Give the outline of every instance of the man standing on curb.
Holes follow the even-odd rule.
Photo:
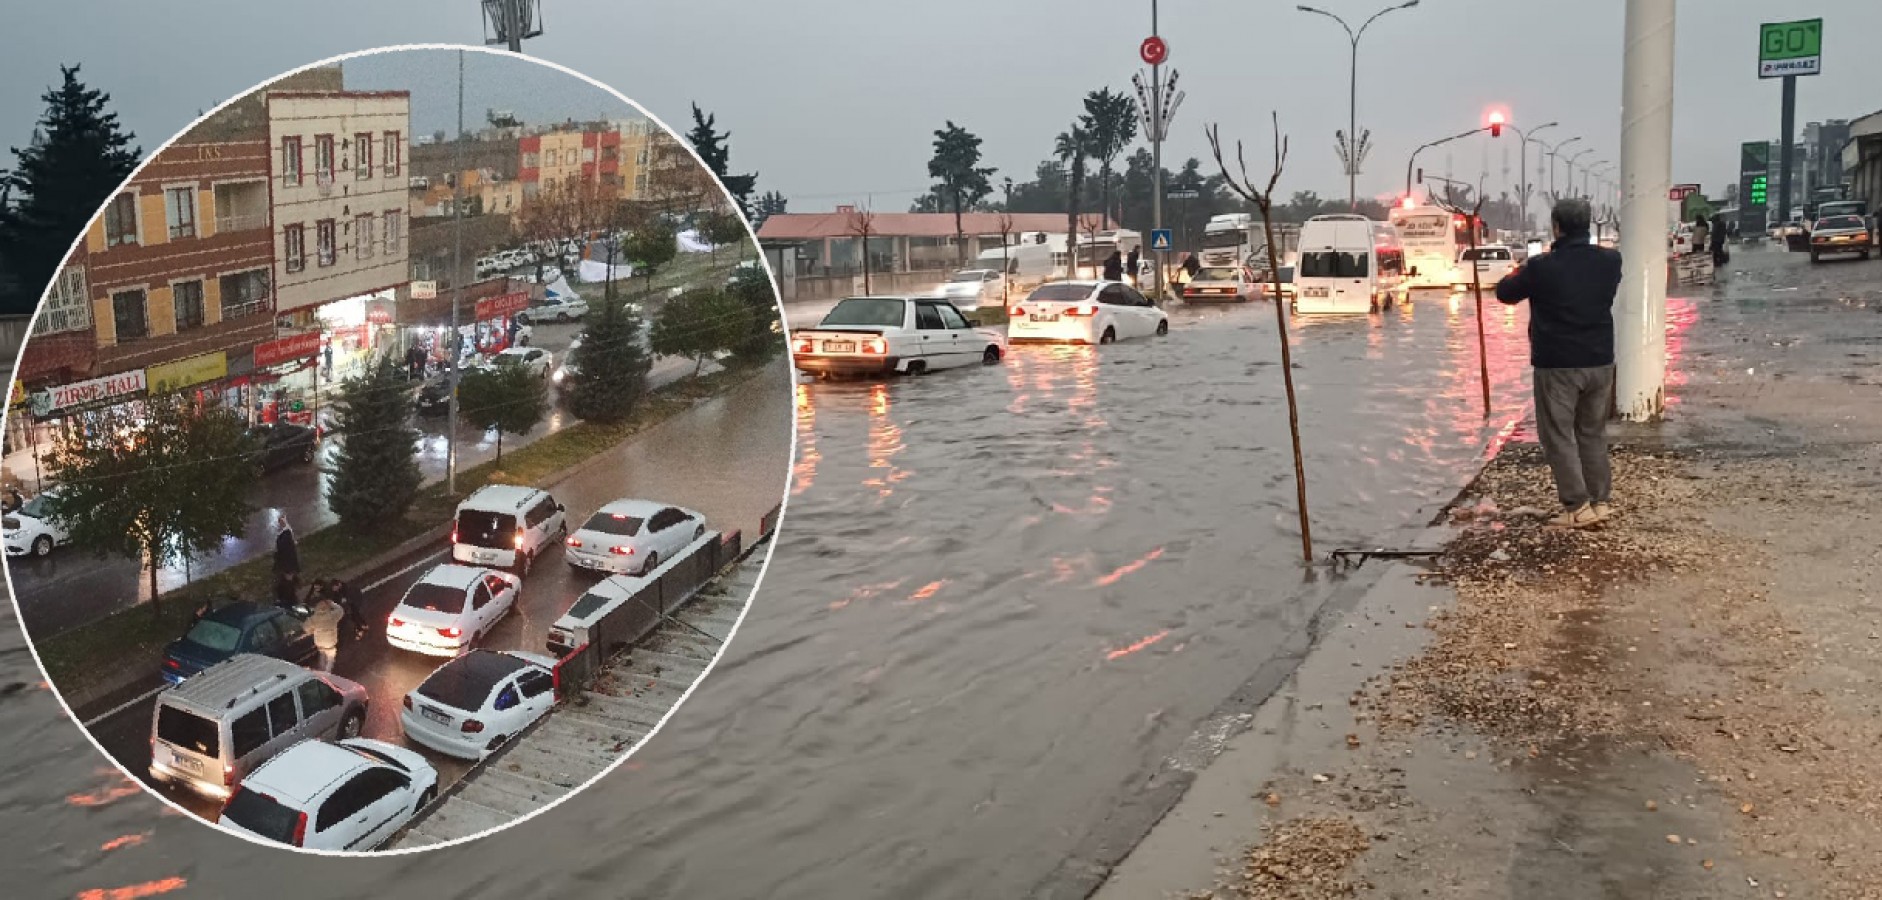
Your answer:
[[[1497,283],[1496,298],[1508,305],[1530,300],[1529,333],[1533,371],[1536,424],[1541,445],[1565,511],[1548,522],[1553,527],[1582,528],[1610,518],[1611,471],[1605,429],[1611,408],[1615,373],[1613,303],[1623,275],[1620,252],[1597,245],[1590,240],[1591,210],[1586,199],[1570,198],[1557,202],[1551,215],[1555,242],[1547,253],[1529,259]]]

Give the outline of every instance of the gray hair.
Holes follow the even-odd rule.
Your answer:
[[[1585,233],[1591,229],[1592,213],[1590,203],[1584,198],[1564,198],[1556,203],[1552,212],[1552,221],[1565,234]]]

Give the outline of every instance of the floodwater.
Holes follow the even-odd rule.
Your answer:
[[[706,897],[1021,896],[1123,854],[1148,825],[1144,781],[1263,665],[1282,663],[1318,605],[1353,584],[1302,568],[1272,306],[1265,305],[1175,311],[1170,337],[1095,348],[1018,347],[1005,363],[895,381],[799,385],[794,491],[773,564],[727,656],[662,733],[619,772],[528,826],[471,845],[405,859],[334,862],[255,849],[201,827],[157,818],[159,807],[88,752],[42,690],[0,703],[9,781],[15,881],[42,879],[49,896],[183,879],[179,896],[229,896],[268,882],[281,897],[380,896],[425,890],[455,897],[576,896]],[[1296,321],[1294,343],[1316,548],[1395,546],[1456,492],[1496,433],[1523,412],[1526,378],[1522,312],[1485,310],[1496,414],[1481,409],[1472,305],[1429,294],[1385,316]],[[15,634],[7,634],[9,677],[36,682]],[[76,802],[77,791],[103,791],[104,806]]]

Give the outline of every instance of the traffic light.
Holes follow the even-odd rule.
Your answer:
[[[1500,137],[1501,131],[1505,121],[1504,115],[1499,111],[1495,111],[1489,114],[1489,127],[1493,137]]]

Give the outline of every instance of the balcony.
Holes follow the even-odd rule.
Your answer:
[[[216,218],[217,234],[244,230],[263,229],[267,228],[269,224],[269,217],[266,212],[248,214],[220,216]]]
[[[216,214],[216,232],[221,233],[269,228],[270,223],[268,186],[263,180],[236,184],[217,184],[214,189],[214,202]]]

